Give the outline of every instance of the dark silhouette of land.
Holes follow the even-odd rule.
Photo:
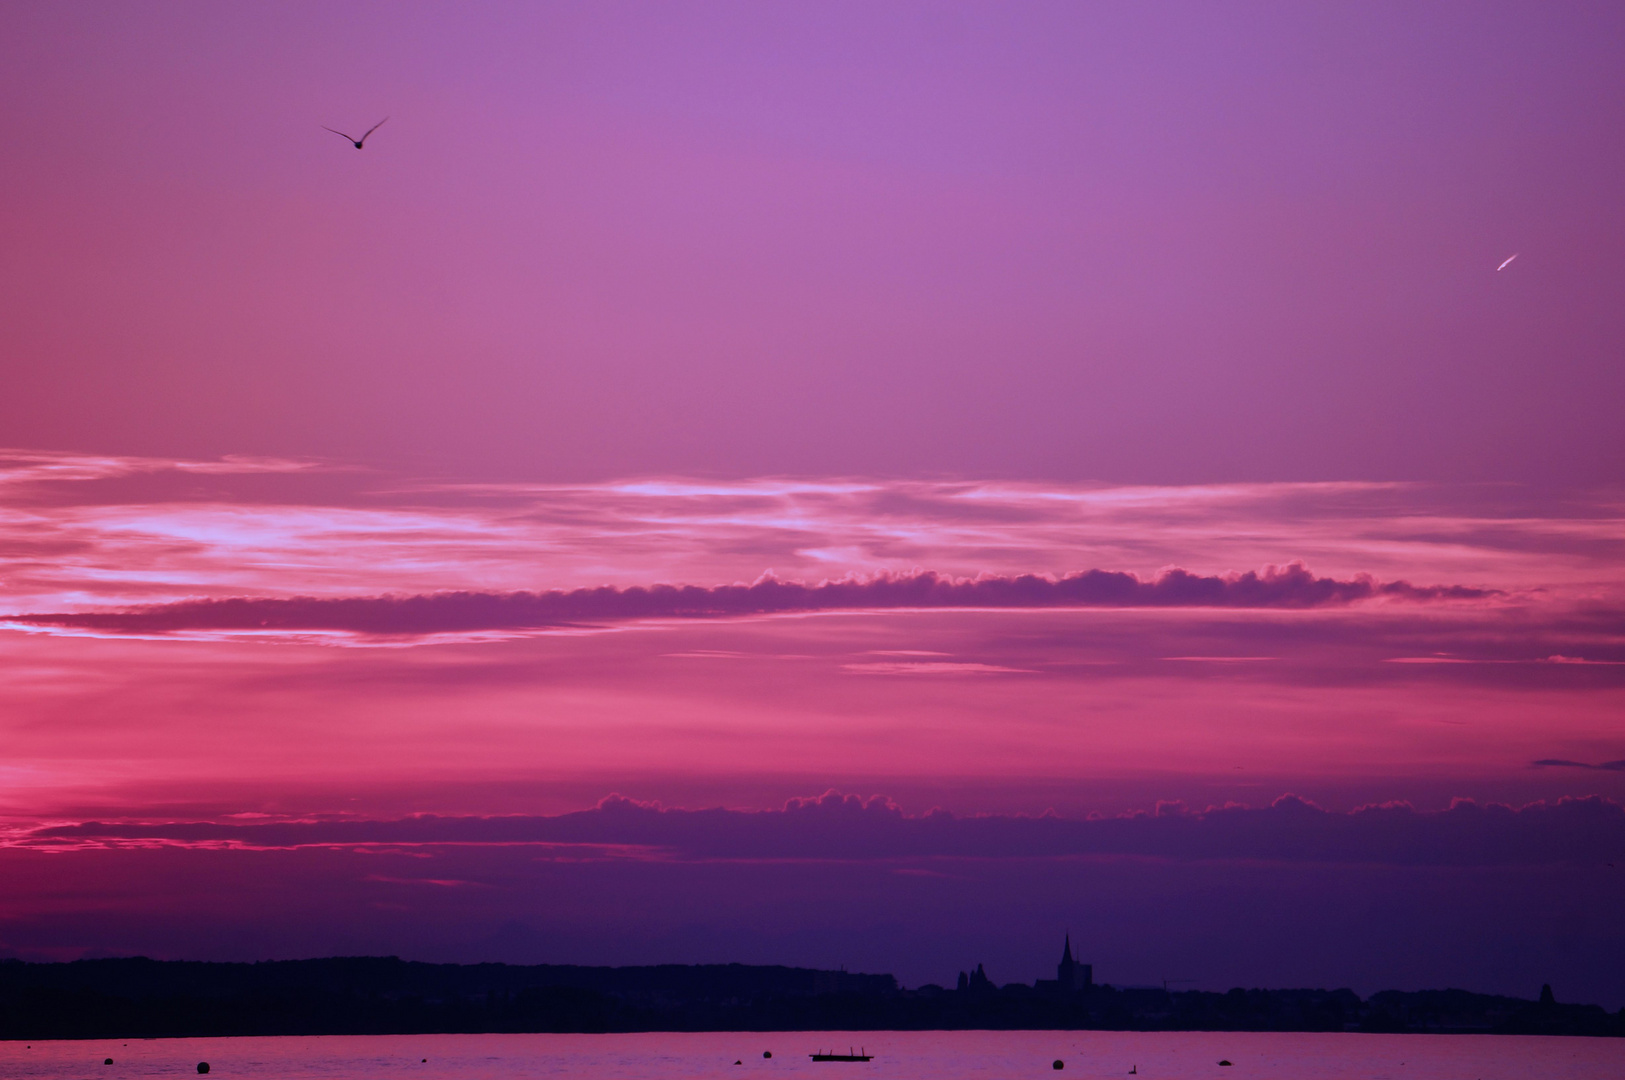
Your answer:
[[[1364,1000],[1350,990],[1232,990],[1227,993],[1086,985],[1073,989],[1052,981],[997,986],[982,973],[961,991],[932,986],[902,990],[893,977],[775,966],[730,965],[611,967],[426,964],[391,957],[236,963],[108,959],[55,963],[0,962],[0,1039],[263,1035],[780,1030],[1063,1029],[1410,1032],[1625,1035],[1625,1009],[1611,1014],[1597,1006],[1558,1003],[1547,987],[1538,1001],[1452,990],[1377,993]]]

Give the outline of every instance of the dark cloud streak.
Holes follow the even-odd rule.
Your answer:
[[[1288,794],[1263,809],[1233,806],[1192,813],[1179,804],[1161,804],[1155,813],[1079,820],[1048,816],[958,816],[941,811],[911,818],[883,797],[864,800],[831,792],[817,799],[793,800],[780,811],[664,809],[612,795],[590,810],[556,816],[447,817],[425,816],[387,821],[329,821],[246,824],[199,822],[156,824],[88,823],[40,828],[13,842],[32,847],[126,844],[291,848],[303,846],[521,844],[581,845],[575,857],[856,861],[931,858],[1017,859],[1122,856],[1180,860],[1416,866],[1484,866],[1592,864],[1625,858],[1625,806],[1596,796],[1536,803],[1520,808],[1460,800],[1444,811],[1418,811],[1405,803],[1368,807],[1345,813],[1329,812]]]
[[[1056,577],[1028,574],[955,579],[929,571],[807,584],[767,577],[748,585],[603,587],[541,592],[445,592],[422,595],[337,598],[234,598],[195,600],[109,612],[27,614],[8,617],[12,623],[133,633],[200,631],[344,631],[378,636],[530,629],[660,618],[707,619],[804,612],[913,609],[1200,608],[1293,610],[1333,607],[1379,598],[1413,601],[1476,600],[1498,595],[1490,590],[1461,586],[1416,586],[1404,581],[1380,582],[1365,575],[1346,580],[1316,576],[1299,563],[1258,572],[1205,576],[1174,568],[1147,580],[1130,573],[1092,570]]]
[[[1625,772],[1625,759],[1611,761],[1594,764],[1563,759],[1541,759],[1531,763],[1537,767],[1562,767],[1604,771]]]

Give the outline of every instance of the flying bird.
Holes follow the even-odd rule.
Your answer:
[[[1501,263],[1496,269],[1496,272],[1503,270],[1514,260],[1518,257],[1518,253],[1514,253],[1514,254]],[[357,143],[358,149],[361,144]]]
[[[363,149],[365,140],[390,117],[386,117],[370,128],[358,139],[348,134],[323,125],[324,129],[340,135],[351,142],[356,149]]]

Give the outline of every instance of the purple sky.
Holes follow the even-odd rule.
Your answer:
[[[1105,981],[1464,987],[1625,1005],[1625,810],[1625,10],[1616,4],[865,4],[10,4],[0,24],[0,956],[156,955],[246,959],[373,951],[427,959],[840,964],[939,982],[980,961],[1000,980],[1042,975],[1066,929]],[[359,154],[322,126],[358,132],[388,117]]]
[[[0,421],[13,445],[128,453],[325,455],[484,478],[597,479],[647,473],[961,475],[1150,481],[1389,479],[1518,480],[1588,485],[1621,478],[1624,322],[1625,14],[1614,4],[903,5],[866,3],[801,5],[281,4],[11,5],[0,19],[2,287],[7,376]],[[392,117],[359,155],[319,126],[359,130]]]

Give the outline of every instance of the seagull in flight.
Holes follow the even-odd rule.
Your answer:
[[[323,125],[324,129],[340,135],[351,142],[356,149],[363,149],[365,140],[390,117],[386,117],[370,128],[358,139],[348,134]]]
[[[1518,253],[1514,253],[1514,254],[1501,263],[1496,269],[1496,272],[1503,270],[1513,261],[1518,257]],[[357,143],[357,147],[359,148],[361,144]]]

